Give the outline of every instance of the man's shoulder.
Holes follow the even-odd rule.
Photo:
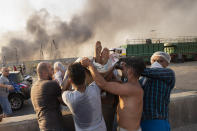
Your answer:
[[[95,81],[94,81],[87,86],[89,87],[98,87]]]
[[[6,76],[5,78],[2,74],[0,77],[0,79],[6,79]]]
[[[43,80],[43,83],[48,83],[52,84],[56,84],[58,83],[54,80]]]
[[[64,97],[69,94],[73,94],[74,91],[67,91],[69,90],[65,91],[62,93],[62,97],[63,95]]]
[[[0,81],[3,81],[4,79],[1,75],[0,77]]]
[[[0,82],[3,83],[1,82],[5,83],[3,82],[9,82],[9,79],[1,75],[0,78]]]
[[[91,90],[91,89],[95,89],[99,91],[100,91],[100,89],[94,80],[92,83],[87,86],[87,88]]]
[[[174,74],[175,74],[174,70],[170,68],[165,68],[167,69]]]
[[[62,94],[62,98],[65,103],[73,103],[75,100],[76,102],[77,96],[78,95],[76,91],[64,91]]]
[[[59,87],[58,83],[56,81],[52,80],[40,80],[36,81],[33,85],[32,88],[38,88],[39,87],[44,88],[55,87]]]
[[[58,85],[57,81],[53,80],[46,80],[39,82],[42,83],[42,86],[48,86],[49,87],[54,86],[58,86],[59,88],[59,83]]]
[[[133,92],[135,94],[139,94],[137,95],[142,94],[143,94],[143,90],[139,82],[135,84],[128,82],[127,83],[123,83],[126,88],[127,86],[128,90],[129,88],[133,95]]]

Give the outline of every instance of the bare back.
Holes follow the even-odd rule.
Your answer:
[[[123,84],[126,86],[133,86],[137,89],[135,93],[130,95],[124,96],[119,96],[119,103],[117,108],[118,122],[119,126],[128,130],[129,131],[131,131],[139,129],[140,125],[140,123],[143,107],[143,91],[139,84],[139,83],[135,85],[128,83]]]

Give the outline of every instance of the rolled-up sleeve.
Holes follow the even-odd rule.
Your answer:
[[[156,79],[167,80],[173,80],[175,79],[175,75],[174,71],[168,68],[146,68],[142,74],[142,76],[144,76],[150,78]]]

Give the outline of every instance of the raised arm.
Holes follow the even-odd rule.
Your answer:
[[[132,87],[130,87],[126,84],[122,84],[117,82],[107,82],[99,73],[92,64],[88,58],[84,58],[81,62],[83,66],[84,66],[88,68],[94,80],[98,86],[104,90],[105,90],[113,94],[120,95],[128,95],[132,93],[133,92],[135,92],[132,89]]]
[[[145,76],[149,78],[159,79],[166,80],[171,80],[175,79],[175,75],[174,71],[168,68],[146,68],[142,74],[142,76]]]
[[[66,72],[64,78],[62,82],[61,87],[62,92],[66,90],[70,90],[69,89],[71,85],[71,84],[68,78],[67,71]]]

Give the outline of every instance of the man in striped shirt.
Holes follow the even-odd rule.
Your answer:
[[[167,53],[159,51],[153,54],[151,58],[151,64],[152,64],[151,68],[146,68],[142,75],[143,76],[140,80],[140,82],[144,91],[144,97],[143,112],[142,116],[141,125],[143,131],[170,131],[170,125],[168,121],[168,111],[170,99],[170,95],[171,91],[174,87],[175,83],[175,75],[174,71],[166,67],[169,65],[170,61],[170,57]]]

